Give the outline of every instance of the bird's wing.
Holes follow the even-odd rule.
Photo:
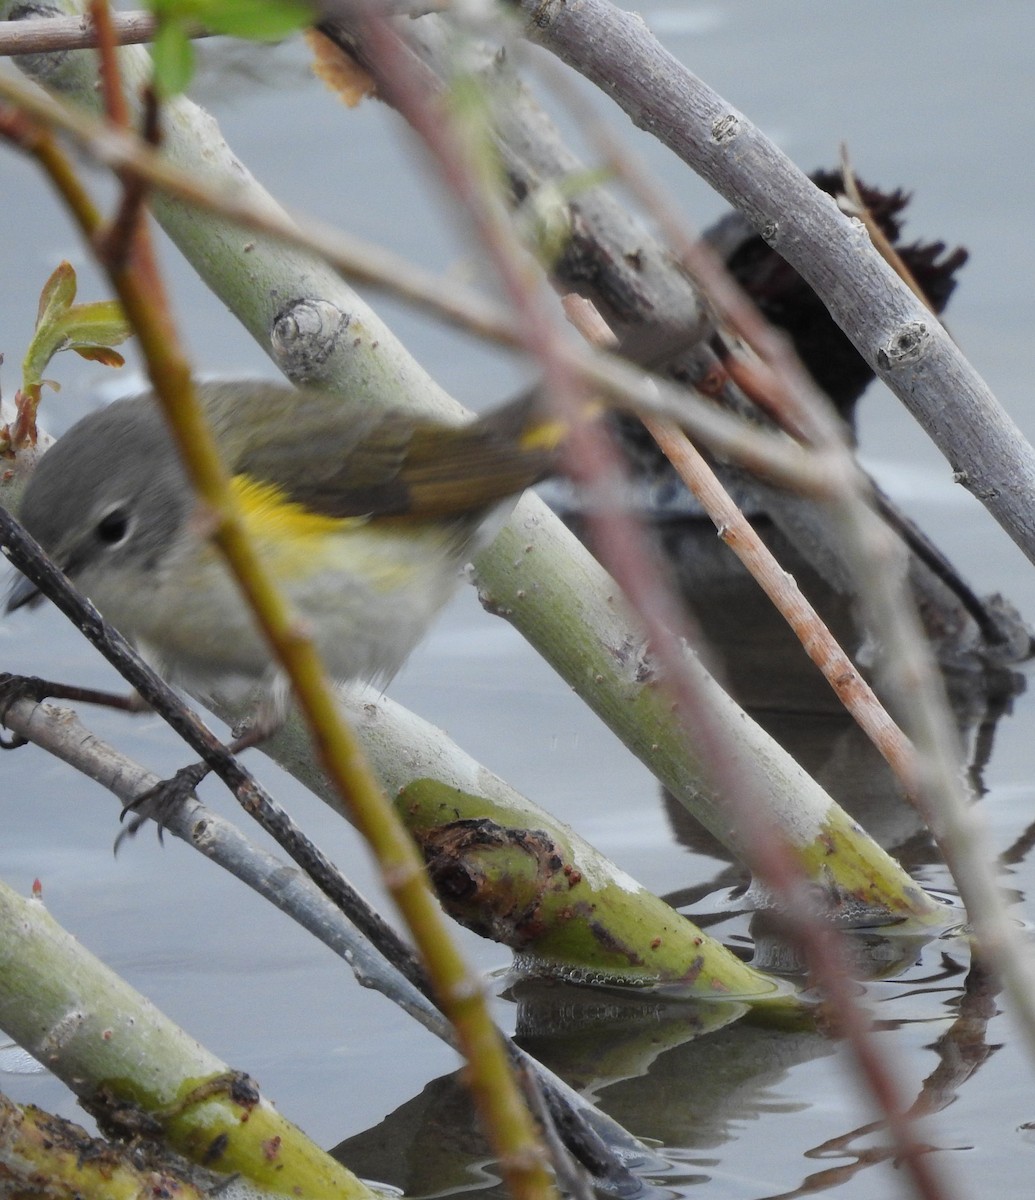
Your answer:
[[[246,420],[240,408],[241,395],[227,409],[226,423],[234,427],[220,437],[222,445],[231,447],[230,469],[275,486],[310,511],[336,517],[365,516],[422,519],[458,517],[479,512],[539,480],[554,467],[559,431],[555,425],[538,420],[532,396],[519,399],[469,423],[454,425],[423,419],[403,411],[353,413],[334,397],[287,390],[263,411],[256,411],[250,398]],[[219,430],[221,413],[212,413]]]

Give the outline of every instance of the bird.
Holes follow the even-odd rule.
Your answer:
[[[450,597],[490,517],[556,468],[563,426],[541,414],[534,392],[460,425],[369,404],[346,404],[332,394],[250,379],[200,383],[195,388],[259,559],[309,630],[331,678],[340,685],[357,679],[385,687]],[[165,679],[207,697],[237,698],[257,688],[260,699],[249,722],[249,745],[272,734],[286,716],[290,693],[282,671],[210,535],[212,524],[196,497],[155,396],[146,393],[116,401],[80,419],[42,457],[22,496],[21,523],[67,576]],[[5,604],[9,613],[42,599],[36,587],[24,576],[16,581]]]

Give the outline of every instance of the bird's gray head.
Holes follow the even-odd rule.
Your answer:
[[[130,587],[143,574],[151,571],[183,521],[191,495],[163,419],[150,398],[134,398],[116,402],[78,421],[42,458],[25,491],[20,514],[23,525],[70,578],[104,610],[101,598],[115,589]],[[7,602],[8,612],[40,598],[33,585],[23,578],[15,584]]]

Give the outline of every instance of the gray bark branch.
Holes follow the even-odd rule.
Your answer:
[[[956,479],[980,500],[1031,561],[1035,561],[1035,451],[942,327],[882,260],[859,221],[847,217],[757,128],[662,47],[638,15],[622,11],[606,0],[520,0],[519,7],[527,19],[526,33],[586,77],[620,105],[636,125],[652,133],[744,214],[767,240],[815,290],[868,363],[904,403],[949,461]]]

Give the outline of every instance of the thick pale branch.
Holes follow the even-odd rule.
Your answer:
[[[1035,562],[1035,452],[981,378],[941,326],[895,274],[872,245],[862,223],[847,217],[757,128],[663,48],[638,15],[621,10],[607,0],[581,0],[576,6],[552,0],[519,0],[529,36],[544,45],[610,95],[636,123],[659,138],[749,218],[764,238],[810,283],[863,356],[924,427],[953,467],[954,477],[980,499],[1027,556]]]
[[[0,57],[15,57],[73,49],[92,48],[98,45],[98,34],[89,16],[85,14],[81,16],[57,17],[12,21],[0,28]],[[124,45],[148,42],[153,36],[156,26],[154,14],[147,12],[113,13],[112,20],[117,42]]]

